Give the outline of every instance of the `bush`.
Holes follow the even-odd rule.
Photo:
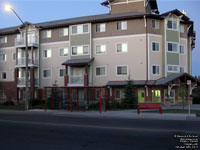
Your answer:
[[[42,104],[42,101],[41,101],[37,99],[31,99],[29,102],[30,106],[37,106]]]
[[[14,106],[15,104],[15,103],[11,101],[7,101],[3,103],[3,105],[8,106]]]

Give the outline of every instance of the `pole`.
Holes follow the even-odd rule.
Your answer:
[[[72,88],[70,88],[70,97],[71,109],[71,113],[73,111],[72,108]]]
[[[54,110],[54,89],[52,87],[52,110]]]
[[[100,115],[101,113],[101,87],[100,90],[100,95],[99,93],[100,101]]]
[[[77,112],[79,109],[79,92],[77,87]]]
[[[26,59],[26,63],[25,76],[25,83],[26,81],[25,88],[25,110],[28,110],[29,108],[29,99],[28,92],[29,94],[28,81],[29,83],[28,78],[28,27],[26,23],[25,26],[25,45],[26,49],[25,47],[26,54],[25,52]]]
[[[104,97],[105,101],[104,104],[105,102],[104,106],[105,104],[104,108],[105,106],[104,110],[106,113],[106,91],[107,89],[105,87],[105,92]]]
[[[45,90],[45,113],[46,111],[46,105],[47,101],[46,96],[46,87]]]

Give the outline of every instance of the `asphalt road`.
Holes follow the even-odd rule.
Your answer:
[[[96,118],[61,116],[28,113],[24,112],[0,112],[0,150],[171,150],[176,149],[176,146],[181,146],[180,139],[174,136],[200,136],[200,121],[185,121],[181,120],[177,121],[173,120],[129,119]]]

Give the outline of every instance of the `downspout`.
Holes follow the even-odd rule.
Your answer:
[[[149,68],[149,65],[148,60],[149,62],[148,57],[148,34],[147,21],[146,16],[144,16],[144,22],[146,30],[146,79],[148,82],[149,78],[149,76],[148,78],[149,74],[148,72]]]

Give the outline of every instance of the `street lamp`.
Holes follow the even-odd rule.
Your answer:
[[[5,6],[5,10],[10,12],[11,11],[13,12],[20,21],[25,27],[25,51],[26,49],[25,60],[26,58],[25,65],[26,66],[25,69],[26,67],[25,72],[25,110],[28,110],[29,106],[29,100],[28,102],[29,98],[28,93],[29,92],[28,83],[28,27],[26,22],[25,24],[16,12],[12,7],[11,5],[7,4]]]

